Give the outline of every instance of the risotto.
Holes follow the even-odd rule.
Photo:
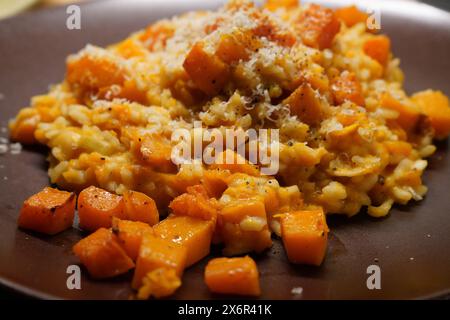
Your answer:
[[[50,148],[48,173],[52,183],[63,189],[78,191],[93,185],[120,195],[130,190],[142,192],[154,199],[162,214],[178,209],[177,204],[170,201],[181,195],[190,196],[186,191],[190,186],[202,185],[217,202],[222,229],[217,241],[225,243],[225,253],[230,255],[263,250],[271,245],[271,233],[282,234],[280,221],[285,213],[303,210],[322,210],[327,214],[355,215],[364,207],[372,217],[386,216],[393,205],[422,200],[427,191],[421,177],[427,166],[426,158],[435,153],[434,138],[446,138],[450,131],[450,109],[447,96],[438,91],[426,90],[408,97],[403,88],[403,76],[398,59],[391,54],[389,37],[367,29],[367,15],[353,7],[334,10],[312,4],[298,5],[296,0],[270,1],[260,8],[247,1],[231,1],[219,10],[192,12],[156,22],[121,41],[105,48],[90,45],[67,58],[67,71],[63,81],[51,87],[50,92],[32,98],[30,106],[22,109],[10,125],[11,139],[28,144],[42,143]],[[278,150],[279,172],[272,176],[261,175],[259,161],[227,165],[219,163],[207,164],[197,161],[176,165],[171,158],[173,131],[182,128],[198,135],[193,122],[201,122],[203,129],[279,129]],[[237,200],[248,207],[238,215],[233,212]],[[262,142],[258,148],[268,148]]]

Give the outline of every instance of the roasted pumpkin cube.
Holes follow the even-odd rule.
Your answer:
[[[290,96],[283,101],[283,104],[288,105],[291,111],[291,115],[296,115],[301,121],[310,125],[314,125],[320,123],[324,116],[322,104],[318,95],[310,85],[306,83],[304,83],[297,88]]]
[[[264,3],[264,8],[265,8],[271,11],[276,11],[281,8],[288,9],[293,9],[297,8],[299,4],[299,0],[267,0],[265,4]]]
[[[94,231],[102,227],[107,228],[111,227],[113,217],[124,218],[124,206],[123,197],[111,193],[105,190],[92,186],[85,189],[79,194],[78,201],[79,228],[89,231]]]
[[[75,255],[77,255],[81,262],[87,269],[90,275],[94,278],[107,278],[116,276],[125,273],[134,267],[134,263],[121,246],[116,235],[109,230],[104,228],[101,228],[87,237],[79,241],[73,248]]]
[[[386,65],[389,59],[390,51],[390,40],[387,36],[379,35],[369,39],[364,43],[363,48],[364,53],[381,64],[382,66]]]
[[[19,215],[18,222],[19,227],[51,235],[58,233],[72,227],[76,201],[76,197],[74,193],[62,191],[48,187],[46,187],[40,192],[25,200]]]
[[[173,36],[175,30],[170,24],[165,22],[166,21],[162,21],[151,25],[147,27],[143,33],[139,35],[139,40],[143,42],[144,46],[151,52],[162,49],[165,47],[167,40]]]
[[[384,146],[386,147],[389,152],[390,158],[390,163],[393,164],[397,164],[402,160],[409,157],[413,149],[411,144],[406,141],[396,140],[398,141],[386,141],[384,142]]]
[[[287,30],[283,30],[280,28],[270,20],[266,18],[258,19],[258,23],[256,27],[252,29],[254,35],[258,37],[264,37],[271,41],[275,42],[280,45],[287,47],[291,47],[295,44],[297,40],[295,36],[291,31]]]
[[[25,144],[33,144],[37,142],[36,140],[35,133],[37,126],[41,120],[41,117],[37,109],[28,107],[21,110],[14,120],[9,123],[10,135],[11,140],[19,142]]]
[[[213,96],[219,93],[228,81],[230,76],[230,71],[228,65],[223,62],[219,57],[213,54],[210,54],[205,51],[201,42],[198,42],[192,47],[183,64],[183,67],[194,83],[199,89],[208,95]]]
[[[124,202],[124,215],[125,219],[133,221],[139,221],[151,225],[158,223],[159,219],[159,215],[158,210],[156,204],[154,200],[148,196],[140,192],[132,191],[126,191],[123,196]]]
[[[226,222],[235,223],[239,223],[247,217],[254,217],[264,219],[266,215],[264,203],[263,201],[249,199],[245,201],[241,201],[237,200],[228,205],[225,205],[220,212],[220,217],[222,221]]]
[[[249,162],[244,157],[237,153],[227,148],[226,150],[216,155],[214,159],[214,163],[210,165],[210,169],[227,170],[232,173],[245,173],[252,176],[259,176],[260,174],[258,167]]]
[[[254,200],[249,199],[245,200],[236,200],[224,206],[219,213],[218,224],[217,228],[219,236],[225,245],[223,252],[226,255],[234,255],[246,253],[254,251],[261,252],[272,245],[271,236],[268,226],[264,202],[263,200]]]
[[[117,62],[106,54],[103,56],[96,56],[88,54],[83,54],[80,56],[72,57],[67,60],[67,71],[66,78],[69,84],[73,85],[75,84],[80,86],[85,89],[97,89],[114,85],[120,85],[124,82],[125,78],[124,72]],[[105,52],[104,49],[96,48],[100,54],[101,53]]]
[[[343,72],[332,80],[331,89],[336,104],[339,105],[343,103],[348,100],[360,106],[364,106],[365,103],[364,98],[362,93],[362,89],[360,84],[354,73],[345,71],[347,72]]]
[[[158,171],[166,172],[170,172],[175,166],[171,159],[172,147],[168,140],[158,135],[152,135],[141,138],[140,154],[142,158],[142,160],[149,164],[153,167],[158,168]]]
[[[369,15],[361,11],[354,5],[353,5],[351,6],[350,6],[339,8],[335,10],[335,16],[340,20],[344,22],[347,27],[351,27],[357,24],[358,23],[366,23],[366,22],[369,17]]]
[[[426,90],[415,94],[412,97],[413,102],[419,107],[421,111],[429,117],[432,126],[435,132],[436,138],[446,138],[450,133],[450,110],[449,101],[448,97],[439,91]]]
[[[395,111],[399,114],[396,120],[401,127],[407,131],[409,131],[416,127],[421,113],[421,111],[418,106],[412,105],[407,105],[399,101],[390,95],[386,93],[382,97],[380,102],[382,107],[385,108],[391,109]]]
[[[296,28],[301,37],[304,44],[308,46],[322,50],[330,47],[335,36],[340,31],[340,24],[332,9],[327,8],[314,4],[310,4],[300,15],[297,22]]]
[[[250,296],[256,296],[260,295],[259,275],[258,269],[254,260],[247,256],[246,257],[234,258],[216,258],[209,261],[205,269],[204,278],[209,290],[215,293],[226,294],[230,294]]]
[[[206,189],[201,185],[197,185],[193,186],[187,187],[187,192],[179,196],[172,200],[169,206],[172,210],[175,215],[186,216],[190,216],[213,221],[215,223],[217,216],[217,205],[215,199],[209,199]]]
[[[142,286],[139,290],[137,297],[140,299],[147,299],[152,296],[158,299],[170,296],[181,286],[181,280],[174,268],[159,268],[150,272],[144,277]]]
[[[145,234],[142,239],[141,247],[140,248],[133,280],[132,285],[133,289],[139,289],[143,283],[143,279],[149,272],[162,267],[171,268],[175,269],[178,276],[181,276],[186,265],[187,257],[187,250],[184,246],[169,240],[161,238],[151,234]]]
[[[226,179],[230,176],[230,172],[226,170],[222,170],[218,168],[214,170],[203,170],[202,184],[207,191],[208,195],[219,199],[227,187]]]
[[[112,230],[115,235],[117,235],[117,238],[129,257],[134,261],[138,258],[139,251],[143,236],[148,233],[153,234],[153,229],[147,223],[136,221],[121,220],[117,218],[113,218],[112,223]]]
[[[193,217],[187,216],[181,216],[171,215],[153,227],[156,235],[160,237],[182,245],[187,248],[187,256],[186,267],[188,267],[199,261],[209,254],[212,236],[214,229],[214,222]]]
[[[216,54],[223,62],[228,63],[234,63],[240,60],[247,60],[249,56],[247,49],[245,45],[245,38],[244,34],[238,33],[234,34],[226,34],[222,35],[220,39],[216,50]]]
[[[123,66],[123,62],[128,55],[139,55],[138,51],[144,55],[144,50],[139,48],[137,44],[129,39],[115,46],[116,51],[123,56],[115,55],[105,49],[93,47],[87,48],[78,55],[69,57],[67,61],[67,67],[66,78],[67,82],[76,93],[87,99],[91,99],[89,95],[94,94],[99,98],[107,100],[111,100],[115,98],[122,98],[147,104],[146,92],[140,90],[134,80],[129,78],[127,70]]]
[[[405,173],[396,179],[395,182],[398,185],[405,186],[409,186],[414,188],[418,187],[422,185],[422,180],[421,175],[423,174],[419,171],[417,170],[413,170]]]
[[[146,91],[138,88],[138,85],[135,80],[131,79],[126,80],[116,95],[115,91],[110,88],[103,94],[102,92],[99,92],[99,96],[107,100],[111,100],[115,98],[119,98],[126,99],[130,101],[134,101],[146,105],[148,104],[146,93]]]
[[[137,41],[131,38],[127,38],[114,46],[115,51],[123,57],[127,59],[135,57],[141,57],[145,56],[146,52],[142,46],[137,43]]]
[[[326,253],[328,228],[326,223],[326,219],[323,210],[311,210],[307,211],[298,211],[286,214],[281,217],[281,233],[283,244],[290,262],[294,263],[303,264],[320,265],[322,262]]]

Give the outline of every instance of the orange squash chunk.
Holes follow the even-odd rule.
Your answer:
[[[123,57],[127,59],[134,57],[141,57],[145,56],[145,50],[133,39],[129,38],[119,43],[115,46],[115,50]]]
[[[154,200],[148,196],[140,192],[132,191],[126,191],[123,196],[124,202],[124,215],[125,219],[133,221],[138,221],[143,222],[152,226],[159,222],[159,215],[157,207]]]
[[[360,84],[354,73],[350,72],[342,72],[339,76],[335,77],[332,81],[331,90],[333,94],[334,99],[337,105],[339,105],[343,103],[347,100],[355,103],[360,106],[364,106],[365,102],[362,93],[362,89]]]
[[[140,91],[137,86],[134,80],[130,79],[129,80],[125,80],[123,84],[115,86],[114,91],[111,86],[99,88],[96,92],[98,98],[106,100],[111,101],[116,98],[121,98],[129,100],[138,102],[142,104],[147,104],[146,91]]]
[[[198,184],[198,185],[189,186],[186,188],[186,192],[190,194],[201,196],[205,198],[209,198],[208,193],[206,189],[203,185]]]
[[[181,280],[173,268],[159,268],[150,272],[144,277],[142,286],[139,290],[137,297],[142,300],[147,299],[152,296],[158,299],[170,296],[181,286]]]
[[[375,36],[364,43],[363,48],[364,53],[380,63],[384,67],[387,63],[389,58],[390,50],[390,40],[387,36],[379,35],[380,36]]]
[[[396,180],[396,184],[406,186],[417,187],[421,185],[422,185],[422,183],[421,172],[416,170],[417,171],[411,171],[407,172],[398,178]]]
[[[366,118],[365,114],[361,113],[356,113],[350,114],[340,113],[336,115],[336,117],[339,123],[340,123],[345,127],[349,126],[357,122],[357,121],[366,119]]]
[[[76,87],[79,87],[85,91],[82,93],[93,92],[101,99],[111,100],[118,97],[142,103],[147,103],[146,92],[139,90],[134,80],[128,79],[124,70],[117,61],[112,58],[107,56],[103,57],[84,55],[84,56],[73,58],[68,60],[66,78],[68,83]],[[139,54],[131,50],[135,51],[139,49],[135,43],[133,48],[129,40],[117,45],[116,49],[121,54],[126,55]],[[111,90],[113,85],[119,90]]]
[[[286,214],[281,217],[281,231],[282,239],[289,261],[293,263],[317,265],[321,264],[326,253],[328,228],[323,210],[312,210],[310,211],[298,211]]]
[[[94,231],[102,227],[107,228],[111,227],[113,217],[123,218],[124,212],[124,206],[123,197],[111,193],[105,190],[92,186],[81,191],[78,198],[78,206],[79,224],[80,228],[89,231]]]
[[[450,133],[450,110],[449,101],[448,97],[439,91],[426,90],[415,94],[412,97],[413,102],[415,102],[424,114],[428,116],[437,138],[446,138]]]
[[[409,131],[415,127],[419,119],[420,114],[420,109],[412,106],[408,106],[403,104],[388,94],[384,94],[381,99],[381,106],[385,108],[391,109],[396,111],[400,114],[396,120],[401,127],[407,131]]]
[[[137,259],[139,251],[143,236],[148,233],[153,234],[153,229],[146,223],[135,221],[121,220],[114,217],[112,221],[112,230],[115,235],[117,235],[117,238],[129,257],[134,261]]]
[[[270,11],[275,11],[281,8],[289,9],[293,9],[297,8],[299,4],[299,0],[267,0],[265,4],[264,3],[264,8],[268,9]]]
[[[181,216],[171,215],[153,227],[156,235],[160,237],[182,245],[187,248],[187,256],[186,267],[188,267],[199,261],[209,254],[212,236],[214,229],[214,222],[193,217],[187,216]]]
[[[262,201],[254,200],[237,200],[231,204],[226,206],[221,210],[220,214],[222,221],[233,223],[239,223],[248,216],[263,218],[266,216],[264,203]]]
[[[202,180],[202,184],[207,191],[208,195],[209,195],[218,199],[223,193],[227,187],[226,179],[230,176],[230,172],[224,170],[217,169],[213,170],[204,170]]]
[[[157,49],[162,49],[165,47],[167,40],[173,36],[174,32],[173,28],[167,24],[163,23],[157,23],[147,27],[147,29],[139,36],[139,40],[143,42],[144,46],[151,52]]]
[[[403,159],[408,158],[413,150],[412,145],[406,141],[399,140],[397,141],[385,141],[383,144],[389,153],[389,163],[392,164],[396,164],[400,163]]]
[[[292,82],[292,86],[289,86],[290,90],[294,90],[300,86],[303,82],[307,82],[311,87],[312,89],[317,90],[321,93],[323,94],[327,94],[330,89],[330,79],[324,74],[326,73],[318,72],[314,72],[308,73],[310,72],[306,73],[308,74],[302,75],[296,80]]]
[[[35,144],[37,141],[34,135],[34,133],[36,129],[36,124],[39,120],[38,118],[37,122],[35,119],[31,118],[22,121],[18,123],[13,127],[11,129],[10,136],[12,141],[16,141],[25,144]]]
[[[406,140],[408,139],[408,135],[404,128],[401,126],[400,125],[397,121],[389,119],[389,120],[386,121],[386,124],[392,132],[396,135],[397,135],[398,139],[402,140]]]
[[[136,83],[135,80],[129,79],[131,80],[125,80],[121,89],[116,95],[112,90],[108,90],[109,97],[105,93],[103,96],[101,92],[99,92],[99,95],[105,97],[105,100],[107,97],[110,99],[106,99],[111,100],[116,97],[126,99],[132,101],[138,102],[142,104],[148,104],[147,101],[146,90],[142,91],[138,88]]]
[[[217,230],[218,235],[225,245],[223,252],[226,255],[235,255],[253,251],[257,252],[261,252],[268,248],[272,245],[271,235],[268,227],[264,201],[246,199],[248,200],[237,200],[223,207],[219,213]]]
[[[256,296],[260,295],[259,273],[255,261],[247,256],[246,257],[232,258],[216,258],[209,261],[205,269],[204,278],[206,284],[211,292],[223,294],[230,294],[250,296]]]
[[[88,55],[87,55],[74,59],[69,59],[67,63],[67,70],[66,79],[71,84],[77,84],[85,88],[94,89],[98,89],[104,87],[108,87],[112,85],[119,85],[123,83],[125,77],[123,72],[116,62],[108,58],[92,57]]]
[[[390,153],[400,155],[404,157],[408,157],[411,154],[412,150],[412,145],[409,143],[405,141],[385,141],[384,144]]]
[[[40,192],[32,196],[25,201],[20,212],[18,223],[19,227],[51,235],[61,232],[71,227],[73,222],[76,200],[75,194],[47,187]]]
[[[9,125],[10,132],[10,136],[11,140],[19,142],[25,144],[33,144],[37,142],[36,138],[34,134],[38,124],[41,120],[39,113],[35,108],[23,108],[19,113],[16,118]]]
[[[244,43],[245,39],[243,34],[238,33],[236,34],[225,34],[220,37],[219,43],[216,50],[216,54],[221,60],[227,64],[237,62],[240,60],[244,61],[248,59],[249,55],[247,51],[246,47]]]
[[[228,81],[230,74],[228,65],[226,64],[215,55],[209,54],[204,50],[201,42],[197,42],[191,49],[184,61],[183,67],[194,83],[199,89],[208,95],[213,96],[219,93]]]
[[[306,83],[304,83],[297,88],[290,96],[283,101],[283,104],[288,105],[291,111],[291,115],[296,115],[301,121],[306,123],[310,125],[314,125],[320,123],[323,118],[322,104],[316,93],[310,85]]]
[[[357,24],[358,23],[366,23],[367,20],[369,16],[365,13],[361,11],[354,5],[350,6],[339,8],[335,10],[335,16],[340,20],[344,22],[344,23],[347,27],[351,27]]]
[[[340,31],[340,24],[333,11],[333,10],[314,4],[312,4],[300,14],[297,24],[297,30],[301,37],[304,44],[308,46],[322,50],[330,47],[335,36]]]
[[[252,176],[259,176],[260,173],[257,167],[248,161],[243,157],[239,154],[229,149],[227,149],[215,156],[214,163],[210,165],[210,169],[214,169],[227,170],[232,173],[245,173]]]
[[[132,285],[133,289],[139,289],[143,283],[143,279],[149,272],[162,267],[171,268],[175,269],[177,275],[181,276],[186,265],[187,257],[187,249],[183,246],[166,239],[163,239],[151,234],[145,234],[142,239],[141,247],[140,248],[133,280]]]
[[[146,136],[141,139],[140,153],[143,160],[147,163],[154,167],[158,167],[158,171],[167,172],[171,171],[175,166],[171,159],[172,146],[169,141],[162,137],[158,135],[152,135],[150,136]]]
[[[173,199],[169,206],[172,210],[175,215],[186,216],[190,216],[199,218],[207,220],[211,220],[215,221],[217,216],[217,205],[214,199],[209,199],[206,189],[200,185],[196,185],[187,188],[187,192]]]
[[[109,229],[101,228],[87,237],[79,241],[73,248],[75,255],[77,255],[81,262],[87,269],[90,275],[94,278],[107,278],[116,276],[125,273],[134,267],[134,263],[126,253],[120,244],[117,237]]]
[[[287,30],[282,30],[276,25],[266,17],[261,17],[263,18],[258,19],[258,25],[252,30],[254,35],[258,37],[264,37],[271,41],[273,41],[282,46],[288,47],[292,47],[296,43],[297,39],[293,33]]]

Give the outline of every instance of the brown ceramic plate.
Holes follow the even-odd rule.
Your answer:
[[[441,297],[450,293],[450,158],[446,141],[439,144],[439,150],[431,160],[424,179],[430,191],[424,201],[406,206],[398,206],[385,219],[372,219],[363,213],[350,219],[335,216],[330,218],[331,235],[326,259],[321,268],[289,265],[278,239],[270,251],[256,258],[261,272],[262,298],[267,299],[374,299]],[[27,14],[0,22],[0,91],[3,95],[0,101],[0,126],[5,127],[9,118],[13,117],[20,108],[27,105],[31,96],[45,92],[49,84],[60,81],[64,73],[66,56],[80,49],[87,43],[104,45],[118,41],[134,31],[157,19],[193,9],[218,7],[215,1],[167,1],[101,1],[82,5],[82,29],[70,31],[65,28],[66,11],[62,8]],[[16,221],[22,201],[48,184],[44,149],[27,149],[18,155],[7,154],[0,157],[0,284],[27,295],[42,298],[92,299],[126,299],[133,293],[130,289],[130,275],[107,281],[95,281],[84,275],[82,279],[82,290],[67,290],[67,266],[78,262],[71,252],[71,247],[82,235],[77,229],[69,230],[53,237],[42,236],[16,229]],[[429,88],[439,89],[449,95],[450,54],[450,14],[422,4],[387,1],[381,7],[382,28],[392,39],[394,52],[402,61],[402,66],[406,74],[406,87],[408,92]],[[201,263],[187,270],[183,279],[183,285],[174,298],[183,299],[207,299],[216,297],[209,294],[202,278],[206,258]],[[377,263],[381,268],[381,290],[368,290],[366,286],[367,266]],[[303,287],[302,297],[291,296],[292,287]]]

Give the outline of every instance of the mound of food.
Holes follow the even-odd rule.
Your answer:
[[[329,213],[355,215],[365,207],[371,216],[386,216],[394,203],[405,204],[412,200],[420,201],[428,191],[421,178],[427,164],[426,158],[434,153],[433,138],[446,138],[450,132],[450,110],[448,98],[442,92],[427,90],[408,96],[402,88],[403,76],[398,59],[393,56],[389,37],[367,29],[368,16],[353,6],[334,10],[313,4],[300,5],[295,0],[269,1],[261,8],[249,2],[235,0],[216,11],[193,12],[157,22],[106,48],[90,45],[68,58],[65,79],[44,95],[33,97],[30,107],[24,108],[10,124],[11,139],[24,143],[39,143],[50,147],[48,174],[52,183],[65,190],[80,191],[93,185],[114,193],[101,204],[95,195],[101,198],[104,191],[89,189],[79,195],[85,207],[79,208],[81,227],[94,232],[75,252],[90,264],[86,252],[97,252],[100,242],[117,250],[116,270],[128,271],[138,256],[133,287],[148,286],[161,277],[168,286],[157,292],[171,292],[177,288],[181,269],[196,262],[207,254],[211,243],[223,244],[225,255],[261,252],[270,247],[272,233],[282,237],[289,259],[295,263],[321,264],[326,250],[327,227],[325,217]],[[214,156],[244,160],[233,163],[192,161],[179,164],[173,161],[174,131],[185,128],[194,137],[207,129],[232,130],[265,129],[278,134],[276,158],[280,169],[273,175],[262,174],[262,160],[250,161],[234,147]],[[120,226],[113,219],[133,220],[155,225],[149,233],[143,232],[131,254],[120,246]],[[153,252],[165,247],[163,252],[172,252],[163,263],[154,261]],[[183,243],[182,248],[168,249],[167,238]],[[187,236],[181,240],[171,233],[176,229]],[[268,150],[268,144],[258,141],[257,150]],[[156,225],[158,209],[161,216],[171,215]],[[97,246],[94,251],[83,250],[83,246]],[[260,289],[253,287],[244,289],[254,294]],[[104,270],[96,268],[95,274],[101,277]],[[168,272],[163,265],[174,267]],[[133,208],[133,200],[141,206]]]

